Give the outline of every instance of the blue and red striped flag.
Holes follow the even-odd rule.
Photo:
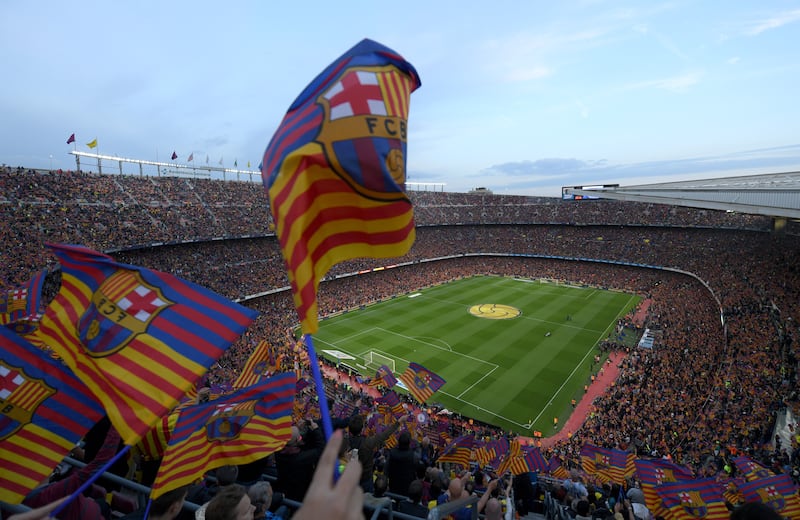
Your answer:
[[[789,475],[784,474],[761,477],[738,485],[738,489],[747,502],[761,502],[770,506],[783,518],[800,518],[800,498],[798,494],[798,487]]]
[[[670,483],[666,483],[656,487],[656,491],[663,502],[664,507],[668,510],[673,520],[688,520],[700,518],[708,520],[728,520],[731,516],[725,504],[722,486],[713,478],[707,478]]]
[[[475,441],[473,435],[466,435],[457,438],[444,448],[436,461],[440,463],[448,462],[460,465],[465,468],[469,468],[469,464],[472,457],[472,451]]]
[[[645,498],[646,506],[655,514],[667,515],[668,513],[664,508],[661,500],[656,491],[656,487],[666,483],[670,483],[694,479],[694,474],[688,467],[682,466],[665,459],[635,459],[634,462],[637,474],[641,483],[641,488]]]
[[[111,421],[126,444],[132,445],[178,404],[179,400],[250,324],[257,313],[230,301],[206,289],[172,275],[116,262],[110,257],[81,246],[50,245],[62,265],[62,284],[58,295],[47,308],[38,328],[30,337],[53,349],[104,405]]]
[[[249,463],[267,456],[283,447],[291,436],[291,418],[295,393],[295,379],[293,373],[282,373],[212,402],[195,405],[182,410],[173,431],[151,492],[152,499],[180,486],[191,484],[209,470],[225,465],[237,465]]]
[[[733,461],[739,471],[740,475],[749,481],[753,481],[774,475],[774,473],[764,466],[747,456],[742,455],[734,458]]]
[[[583,470],[587,473],[595,476],[602,482],[612,482],[624,484],[625,478],[630,476],[635,472],[634,457],[632,453],[614,449],[606,448],[585,444],[582,448],[580,453]]]
[[[445,384],[445,380],[420,364],[412,362],[408,366],[406,370],[399,376],[399,380],[402,381],[411,395],[421,403],[425,403],[432,395],[435,392]]]
[[[400,400],[399,396],[394,391],[388,391],[386,394],[375,399],[376,404],[382,404],[388,407],[394,417],[399,418],[408,415]]]
[[[0,326],[0,437],[0,501],[17,504],[33,489],[49,476],[55,466],[74,448],[76,443],[104,414],[103,407],[80,380],[66,367],[6,328]]]
[[[0,324],[12,326],[14,323],[34,317],[38,318],[40,312],[42,287],[47,274],[47,270],[38,273],[26,284],[17,288],[5,291],[0,297]]]
[[[388,388],[392,388],[396,385],[398,380],[394,375],[391,369],[386,365],[381,365],[377,370],[375,377],[370,381],[369,386],[377,386],[382,385]]]
[[[416,70],[396,52],[371,40],[363,40],[335,61],[313,80],[292,104],[266,149],[262,161],[262,179],[269,196],[270,206],[303,332],[311,335],[318,330],[317,291],[320,279],[335,263],[359,257],[381,258],[402,256],[410,249],[415,237],[412,205],[405,192],[407,129],[410,95],[420,84]]]

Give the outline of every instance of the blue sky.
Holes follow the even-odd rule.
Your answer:
[[[57,1],[0,2],[0,48],[4,57],[0,87],[0,163],[25,166],[75,168],[66,137],[75,132],[79,150],[90,151],[84,144],[97,137],[101,153],[165,161],[174,149],[183,161],[193,152],[195,160],[255,165],[291,102],[325,66],[366,36],[392,48],[417,67],[423,86],[412,95],[409,120],[408,181],[446,183],[446,191],[465,191],[481,185],[500,193],[558,196],[562,185],[613,183],[625,185],[730,175],[800,170],[800,2],[779,0],[634,2],[593,0],[555,2],[533,1],[280,2],[260,1]]]

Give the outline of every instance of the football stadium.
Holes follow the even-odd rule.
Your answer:
[[[389,259],[359,258],[338,263],[323,277],[318,296],[320,327],[315,335],[330,413],[343,426],[354,413],[367,418],[366,431],[392,431],[378,451],[373,471],[381,475],[404,430],[411,432],[412,446],[433,467],[482,475],[513,466],[517,484],[509,488],[517,513],[554,516],[573,494],[561,482],[570,479],[596,492],[591,504],[603,509],[597,496],[611,496],[621,488],[646,489],[648,507],[678,510],[667,494],[683,488],[708,508],[728,509],[769,488],[782,495],[784,508],[796,502],[797,447],[792,426],[797,415],[796,336],[800,243],[797,223],[761,215],[607,199],[581,200],[409,190],[414,209],[416,239],[406,255]],[[81,266],[89,260],[66,262],[65,249],[56,254],[50,244],[82,244],[110,262],[170,273],[258,312],[258,316],[203,373],[178,407],[187,410],[197,401],[225,399],[255,351],[265,351],[263,378],[279,373],[295,373],[289,413],[310,440],[309,418],[320,421],[320,409],[279,243],[267,219],[269,201],[260,183],[169,176],[144,176],[4,167],[0,173],[6,330],[21,338],[34,338],[39,318],[66,287],[66,265]],[[151,466],[168,452],[169,426],[160,422],[136,442],[137,454],[90,488],[121,513],[143,507],[157,472]],[[34,457],[37,436],[5,427],[3,486],[22,483],[20,457]],[[256,472],[284,494],[284,504],[293,504],[280,472],[285,439],[256,461]],[[421,403],[403,382],[410,366],[422,366],[445,382]],[[45,475],[83,467],[80,461],[60,452]],[[26,305],[39,293],[32,313],[13,313],[20,287],[27,290]],[[44,344],[41,351],[59,359],[58,348]],[[253,463],[240,465],[240,475],[252,475]],[[101,446],[103,433],[86,441]]]

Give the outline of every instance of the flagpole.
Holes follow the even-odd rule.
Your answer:
[[[56,509],[51,512],[49,516],[53,518],[57,518],[57,515],[79,495],[81,494],[108,470],[118,460],[130,450],[131,445],[127,445],[107,462],[82,485],[67,498],[67,500],[61,503]]]
[[[309,362],[311,366],[312,375],[314,379],[319,403],[321,421],[326,441],[330,439],[333,433],[331,418],[329,412],[327,399],[316,353],[314,348],[311,334],[305,334],[304,338],[309,358]],[[338,479],[339,475],[338,465],[334,465],[334,479]]]

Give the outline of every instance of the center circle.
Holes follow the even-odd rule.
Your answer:
[[[518,317],[522,312],[518,309],[511,306],[500,304],[491,304],[486,303],[472,306],[469,309],[470,314],[477,317],[489,319],[510,319]]]

